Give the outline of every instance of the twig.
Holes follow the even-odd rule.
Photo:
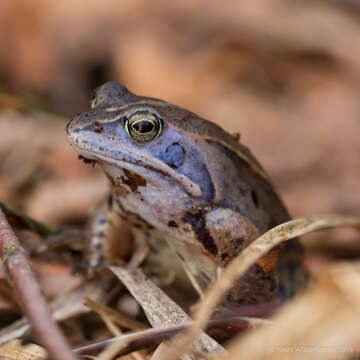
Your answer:
[[[42,243],[37,247],[31,251],[30,256],[31,257],[44,253],[52,249],[54,249],[60,246],[71,245],[76,243],[80,243],[84,238],[84,231],[79,229],[75,227],[69,227],[71,228],[66,228],[55,230],[48,235]]]
[[[1,208],[0,211],[0,255],[8,272],[10,278],[17,292],[24,311],[28,318],[36,335],[41,343],[48,352],[51,358],[59,360],[75,360],[76,358],[70,349],[63,335],[52,319],[46,303],[42,296],[38,285],[33,274],[27,257],[24,250],[20,245],[14,233],[10,227]]]
[[[152,328],[132,333],[126,334],[121,339],[125,339],[128,343],[122,350],[117,353],[117,356],[122,356],[137,350],[152,348],[163,341],[171,338],[181,331],[188,328],[191,325],[176,325],[178,326],[173,326],[157,328]],[[209,321],[206,331],[211,337],[213,332],[217,334],[226,331],[227,339],[231,337],[231,336],[249,328],[254,320],[253,318],[244,317],[244,313],[249,316],[253,313],[259,313],[254,304],[250,306],[245,306],[238,311],[216,314],[213,320]],[[119,338],[114,337],[114,338],[91,343],[75,349],[73,351],[79,355],[95,355],[102,351],[108,345],[119,340]],[[269,305],[266,305],[267,311],[262,305],[260,311],[260,312],[269,314]],[[271,305],[271,312],[279,307]],[[269,323],[269,321],[261,319],[262,323]]]
[[[151,347],[158,344],[164,340],[169,339],[180,331],[184,329],[185,325],[178,325],[169,327],[161,328],[152,328],[132,333],[125,334],[120,337],[114,337],[109,339],[91,343],[74,349],[73,352],[81,356],[90,355],[96,355],[108,346],[120,340],[122,343],[127,344],[115,355],[122,356],[132,352],[138,350]]]
[[[61,295],[51,301],[49,305],[54,319],[58,322],[63,321],[76,316],[90,311],[88,307],[84,306],[84,297],[91,296],[92,299],[105,301],[112,297],[113,281],[112,275],[106,277],[104,272],[95,277],[90,281],[88,280],[69,292]],[[0,332],[0,345],[25,335],[30,330],[30,325],[27,318],[23,317],[10,325],[1,329]]]
[[[231,288],[236,280],[243,276],[253,263],[267,253],[270,249],[283,242],[302,235],[312,232],[336,227],[349,226],[360,228],[360,217],[335,215],[325,215],[293,220],[282,224],[274,228],[262,235],[241,252],[229,265],[219,277],[212,287],[208,290],[195,315],[194,323],[184,335],[180,335],[176,342],[174,341],[171,351],[165,352],[159,360],[173,360],[177,356],[188,350],[199,335],[202,329],[210,317],[213,310],[223,297]]]
[[[4,203],[0,202],[0,210],[2,210],[8,221],[11,225],[20,229],[24,229],[32,231],[43,237],[49,236],[54,230],[48,225],[39,222],[25,215],[21,215],[8,208]]]

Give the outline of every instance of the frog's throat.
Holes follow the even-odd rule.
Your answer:
[[[187,194],[192,197],[197,198],[201,197],[203,193],[199,185],[195,183],[189,178],[182,174],[178,173],[163,163],[161,160],[153,159],[154,166],[144,162],[133,159],[128,154],[124,154],[123,158],[117,158],[94,151],[87,150],[81,147],[77,144],[71,143],[71,146],[83,157],[90,160],[105,162],[119,168],[126,169],[135,173],[139,173],[139,167],[148,170],[155,172],[163,176],[172,178],[183,187]]]

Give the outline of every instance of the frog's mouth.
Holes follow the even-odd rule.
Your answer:
[[[136,159],[125,153],[117,153],[116,156],[112,156],[110,152],[105,154],[104,151],[97,151],[92,149],[91,151],[84,146],[79,145],[79,143],[70,139],[70,144],[79,155],[79,159],[85,162],[85,163],[95,165],[95,163],[99,163],[105,170],[106,166],[112,166],[130,171],[146,178],[148,177],[148,171],[149,171],[159,174],[163,177],[167,177],[173,179],[181,185],[188,194],[193,197],[198,198],[202,196],[202,192],[201,188],[187,177],[174,171],[174,170],[164,164],[161,160],[153,159],[154,165],[151,165],[149,160],[148,162],[144,156],[144,161]]]

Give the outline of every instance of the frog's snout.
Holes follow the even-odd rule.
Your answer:
[[[83,126],[81,119],[81,114],[79,114],[74,117],[74,118],[70,120],[65,129],[66,134],[67,136],[71,136],[72,133],[76,133],[80,131],[82,126]]]
[[[70,134],[70,130],[71,124],[73,120],[73,119],[69,121],[66,126],[65,131],[67,136],[71,135]]]

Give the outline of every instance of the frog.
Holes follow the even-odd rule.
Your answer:
[[[200,296],[204,293],[231,261],[258,237],[274,227],[291,219],[268,174],[237,135],[231,135],[218,125],[184,108],[159,99],[136,95],[119,82],[111,81],[95,89],[91,98],[89,111],[78,114],[67,124],[66,133],[68,142],[84,161],[99,164],[109,181],[110,195],[95,217],[89,241],[89,267],[102,267],[109,260],[109,248],[106,244],[106,236],[109,230],[117,224],[127,223],[137,244],[147,244],[150,254],[147,260],[161,274],[185,274]],[[309,274],[304,261],[304,249],[298,239],[292,239],[274,248],[256,262],[228,293],[224,301],[230,304],[254,304],[287,300],[305,288],[309,281]]]

